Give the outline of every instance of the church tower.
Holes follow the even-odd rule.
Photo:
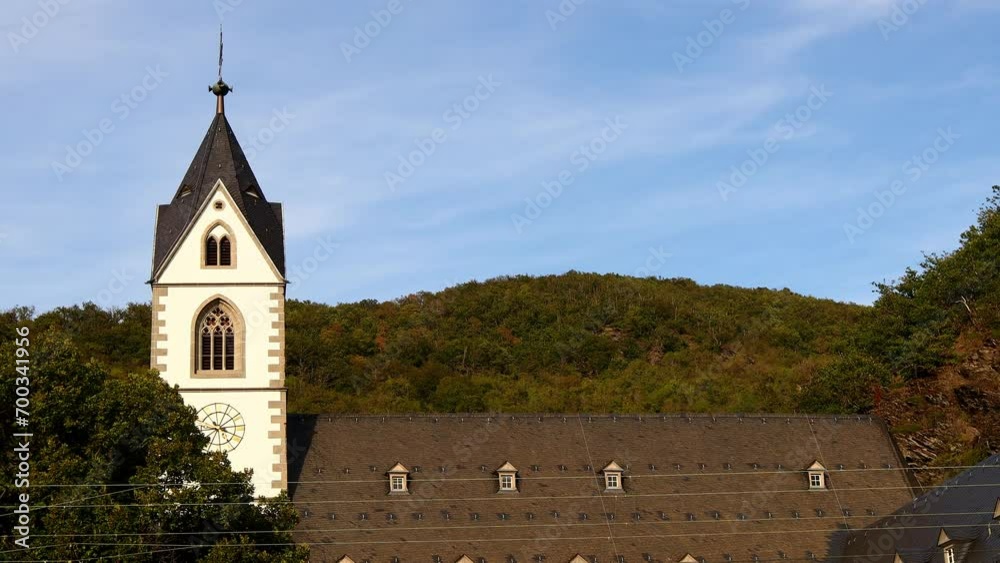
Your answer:
[[[235,469],[252,469],[256,495],[274,496],[287,487],[284,303],[286,286],[282,207],[266,199],[225,115],[225,97],[233,90],[221,79],[221,52],[219,81],[208,89],[216,96],[216,112],[205,137],[171,201],[157,210],[152,268],[152,335],[151,364],[169,384],[179,386],[184,401],[198,412],[198,425],[211,440],[209,449],[226,452]]]

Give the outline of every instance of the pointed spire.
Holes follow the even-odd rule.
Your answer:
[[[219,45],[218,80],[216,84],[209,86],[209,91],[216,95],[217,99],[217,114],[224,114],[224,97],[233,90],[229,85],[225,83],[222,77],[223,51],[223,31],[220,24]]]

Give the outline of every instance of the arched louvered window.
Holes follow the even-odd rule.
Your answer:
[[[228,236],[223,236],[219,242],[219,266],[229,266],[232,264],[231,257],[231,244]]]
[[[215,266],[219,265],[219,246],[215,236],[209,236],[206,241],[205,260],[207,266]]]
[[[237,365],[239,328],[235,316],[229,306],[220,301],[218,301],[208,307],[202,315],[197,326],[198,356],[198,371],[235,371]]]

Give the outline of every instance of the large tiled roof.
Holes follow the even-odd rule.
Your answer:
[[[313,561],[336,561],[346,554],[356,562],[399,562],[453,563],[464,555],[491,563],[534,563],[540,555],[545,563],[567,563],[578,554],[601,563],[681,560],[687,553],[710,562],[822,558],[828,553],[832,532],[845,527],[862,528],[912,499],[910,484],[883,422],[869,417],[743,416],[558,416],[319,416],[289,417],[289,451],[293,500],[302,517],[295,540],[312,545]],[[606,493],[600,470],[614,460],[624,469],[623,493]],[[409,470],[409,494],[389,494],[387,471],[399,462]],[[828,470],[830,490],[810,490],[804,469],[818,459]],[[499,493],[495,470],[507,462],[517,468],[518,493]]]
[[[284,276],[285,265],[282,218],[280,204],[267,201],[224,113],[217,112],[171,203],[159,206],[155,235],[152,272],[155,277],[186,230],[211,194],[216,182],[221,180],[278,271]]]
[[[1000,454],[989,458],[939,487],[900,508],[891,515],[877,521],[867,528],[839,534],[835,549],[839,560],[847,562],[892,563],[898,553],[904,563],[944,562],[943,549],[939,545],[942,529],[951,540],[957,540],[957,560],[968,563],[997,561],[1000,556],[1000,494]]]

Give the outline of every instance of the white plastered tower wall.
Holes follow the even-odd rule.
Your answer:
[[[252,469],[256,495],[274,496],[287,488],[287,468],[285,444],[286,411],[284,329],[285,280],[275,267],[220,179],[190,225],[152,281],[153,295],[153,321],[151,363],[169,385],[177,385],[185,402],[197,411],[209,405],[220,403],[233,407],[241,414],[245,423],[245,432],[239,444],[227,454],[235,470]],[[217,300],[222,300],[236,313],[238,359],[235,374],[212,374],[197,371],[197,320],[207,306]],[[205,267],[204,240],[210,234],[226,234],[232,242],[232,266]]]

